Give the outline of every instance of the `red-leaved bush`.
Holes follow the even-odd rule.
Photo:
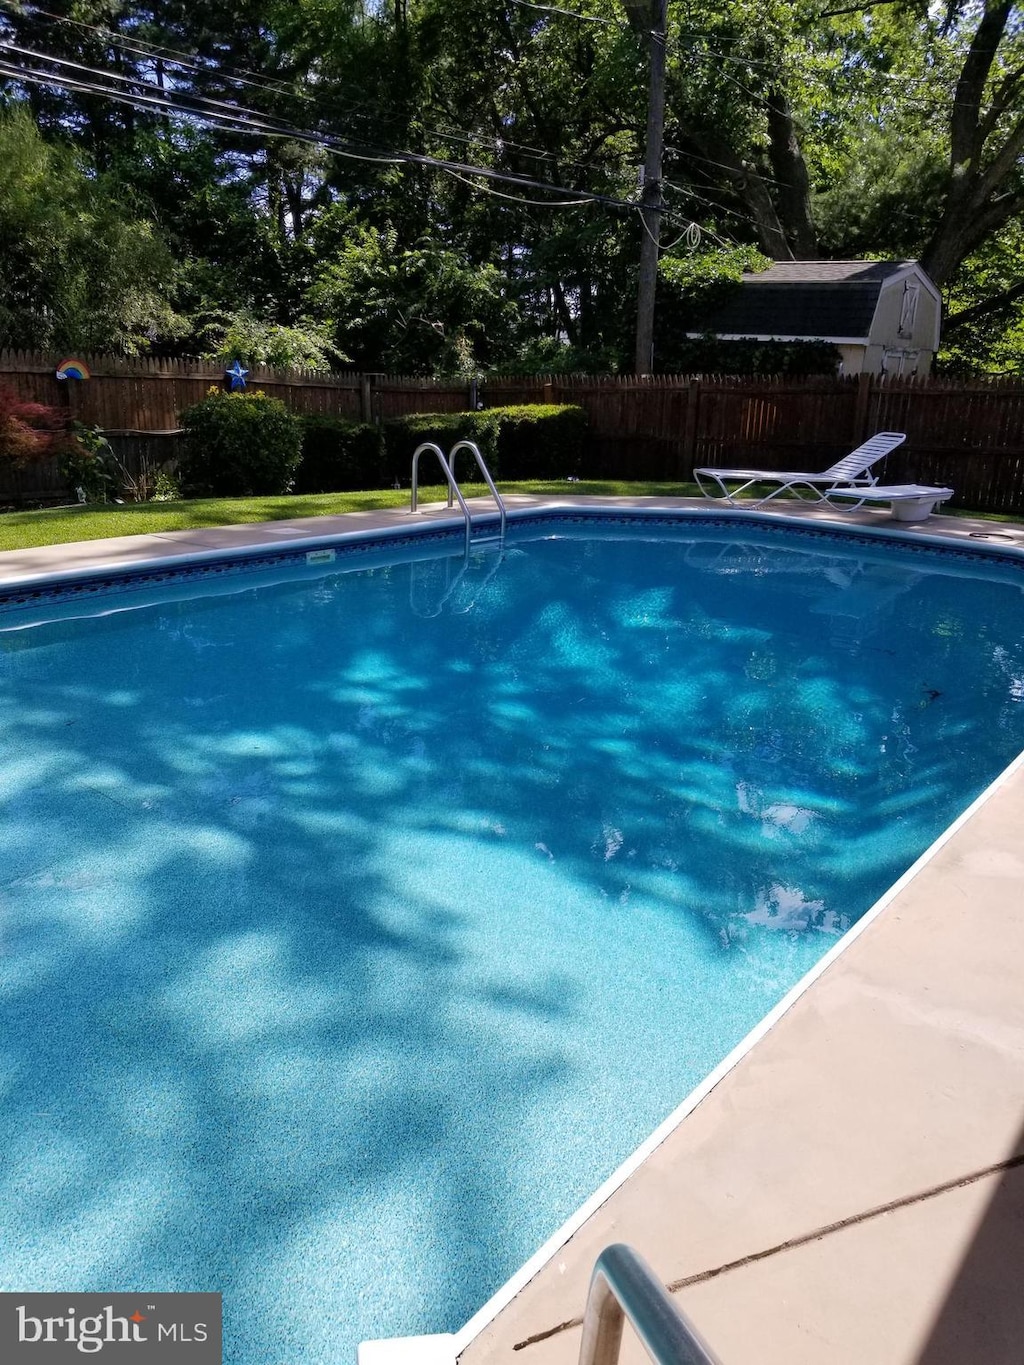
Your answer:
[[[11,390],[0,386],[0,459],[21,464],[59,455],[74,447],[76,443],[67,414],[47,405],[23,400]]]

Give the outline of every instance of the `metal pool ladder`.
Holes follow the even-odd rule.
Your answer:
[[[719,1365],[718,1359],[676,1305],[652,1270],[633,1249],[623,1244],[614,1244],[605,1248],[595,1263],[584,1318],[579,1365],[616,1365],[619,1356],[624,1319],[628,1317],[647,1352],[658,1365]]]
[[[506,506],[492,479],[478,447],[470,440],[462,440],[453,445],[447,459],[438,444],[430,442],[423,443],[415,450],[412,459],[411,494],[410,513],[416,513],[418,504],[418,468],[420,456],[425,452],[432,451],[437,457],[443,471],[448,488],[447,507],[453,507],[453,499],[457,500],[465,520],[465,555],[468,562],[472,536],[472,516],[454,474],[455,458],[460,451],[467,450],[473,455],[486,484],[497,506],[499,515],[499,530],[497,538],[499,550],[503,551],[506,531]]]

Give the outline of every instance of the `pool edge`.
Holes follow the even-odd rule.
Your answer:
[[[868,910],[677,1107],[457,1332],[430,1336],[387,1338],[359,1343],[359,1365],[452,1365],[479,1335],[485,1330],[554,1256],[641,1167],[699,1105],[773,1029],[779,1021],[881,916],[895,898],[929,865],[939,852],[1024,766],[1023,750],[963,811]]]

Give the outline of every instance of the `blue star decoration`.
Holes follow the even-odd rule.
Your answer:
[[[227,368],[224,373],[229,385],[230,391],[244,390],[246,386],[246,380],[249,370],[243,367],[240,361],[236,359],[231,367]]]

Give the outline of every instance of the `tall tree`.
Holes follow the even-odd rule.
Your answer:
[[[150,222],[127,213],[104,176],[97,177],[72,148],[45,142],[27,111],[15,110],[0,117],[0,265],[0,346],[104,350],[132,353],[145,349],[155,336],[172,335],[180,325],[167,300],[174,269],[172,258]]]
[[[1024,209],[1024,45],[1019,25],[1011,25],[1011,18],[1021,7],[1012,0],[986,1],[966,51],[953,98],[950,115],[948,180],[942,216],[923,253],[923,264],[937,282],[944,285],[973,251]],[[971,7],[959,6],[959,15],[949,21],[963,28],[965,42],[970,32]]]

